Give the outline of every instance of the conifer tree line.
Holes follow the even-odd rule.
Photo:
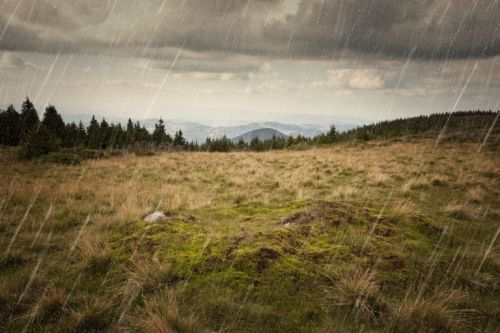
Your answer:
[[[338,139],[342,141],[386,139],[398,138],[408,136],[421,136],[426,135],[434,137],[444,129],[446,133],[460,135],[465,139],[474,140],[481,140],[486,132],[491,128],[493,134],[500,134],[500,122],[497,116],[500,110],[495,112],[491,110],[486,111],[478,110],[472,110],[470,111],[459,111],[451,113],[439,113],[428,115],[424,115],[408,118],[401,118],[390,120],[380,122],[355,128],[342,133]]]
[[[51,105],[46,107],[41,119],[39,118],[38,113],[30,99],[26,98],[18,113],[12,104],[4,111],[0,110],[0,145],[21,146],[21,156],[29,158],[46,154],[64,148],[82,147],[94,150],[144,148],[186,150],[192,151],[225,152],[237,150],[248,150],[261,151],[275,149],[282,149],[296,144],[310,142],[311,139],[303,136],[291,137],[286,139],[275,137],[264,141],[254,138],[249,144],[241,140],[235,143],[225,136],[217,139],[207,138],[205,142],[201,144],[186,141],[181,130],[175,132],[173,137],[165,131],[165,122],[160,118],[151,134],[139,121],[133,122],[130,118],[126,125],[109,123],[104,118],[99,122],[94,115],[86,128],[81,121],[77,125],[75,122],[65,123],[55,107]],[[336,141],[337,133],[333,125],[331,130],[314,138],[316,143],[330,143]]]
[[[0,110],[0,145],[20,146],[19,152],[21,157],[29,158],[43,155],[66,148],[82,148],[90,150],[123,150],[154,149],[223,152],[247,150],[256,151],[263,151],[286,148],[299,145],[331,144],[337,142],[378,139],[388,139],[406,136],[437,133],[444,127],[451,131],[486,130],[493,124],[493,133],[500,133],[500,121],[496,122],[498,112],[488,111],[464,111],[451,113],[443,113],[386,121],[359,127],[339,134],[333,124],[329,131],[310,138],[301,135],[287,138],[275,137],[265,140],[254,138],[249,143],[242,140],[234,142],[225,136],[221,138],[207,138],[204,143],[187,142],[180,130],[172,136],[166,132],[164,121],[160,118],[151,134],[139,121],[134,122],[129,118],[126,125],[109,123],[103,118],[100,122],[93,116],[88,126],[84,126],[82,122],[65,123],[55,107],[51,105],[46,107],[41,119],[31,100],[27,97],[18,113],[12,104],[5,111]]]
[[[65,123],[55,107],[51,105],[46,107],[40,120],[38,113],[30,99],[26,98],[18,113],[12,104],[4,111],[0,110],[0,144],[12,146],[20,146],[25,157],[34,157],[64,148],[84,147],[90,149],[121,149],[135,147],[153,146],[159,148],[191,149],[193,144],[189,144],[184,138],[182,131],[177,131],[173,138],[165,132],[165,124],[161,118],[156,125],[152,134],[143,126],[138,121],[134,123],[130,118],[125,127],[120,124],[108,123],[104,118],[99,122],[94,115],[86,128],[81,121],[77,125],[75,122]]]

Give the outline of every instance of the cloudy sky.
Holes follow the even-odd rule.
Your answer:
[[[341,117],[373,120],[464,109],[500,109],[500,0],[83,0],[0,0],[0,107],[12,103],[18,106],[27,94],[41,110],[48,103],[55,104],[63,114],[93,114],[142,118],[163,117],[217,124],[233,124],[259,120],[275,120],[299,123],[318,123]]]

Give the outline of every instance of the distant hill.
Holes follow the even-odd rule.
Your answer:
[[[341,133],[339,137],[341,141],[381,139],[386,139],[406,137],[425,137],[436,138],[440,135],[442,140],[465,141],[480,142],[488,135],[488,142],[495,144],[500,142],[500,122],[499,115],[500,111],[496,112],[488,111],[458,111],[460,112],[433,114],[401,119],[389,120],[359,127]]]
[[[172,135],[178,130],[182,130],[185,138],[189,141],[194,141],[199,143],[203,143],[207,137],[214,139],[225,137],[232,138],[254,130],[265,128],[273,129],[286,135],[295,137],[299,135],[307,137],[313,137],[329,130],[329,126],[310,124],[302,124],[300,125],[275,122],[258,122],[233,126],[211,126],[193,122],[171,119],[164,116],[166,131]],[[87,126],[92,116],[87,114],[80,114],[76,115],[63,115],[64,120],[68,122],[74,121],[76,122],[81,121]],[[149,131],[154,130],[154,126],[158,119],[138,119]],[[110,122],[126,124],[127,118],[104,116],[109,123]],[[345,124],[335,125],[340,132],[354,128],[355,124]],[[103,116],[97,114],[96,117],[99,121]]]
[[[238,136],[231,139],[234,143],[238,143],[242,138],[244,142],[249,143],[250,143],[252,139],[257,138],[262,141],[268,140],[274,137],[286,139],[289,137],[285,134],[272,128],[261,128],[254,130],[250,131]]]

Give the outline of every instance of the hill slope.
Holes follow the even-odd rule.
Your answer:
[[[455,141],[482,141],[487,134],[490,143],[500,143],[500,122],[498,118],[500,112],[494,112],[470,111],[468,112],[443,113],[400,119],[390,120],[363,126],[341,133],[340,138],[343,141],[398,138],[408,136],[432,137],[434,138],[441,135],[443,139],[452,139]]]
[[[452,144],[434,149],[432,139],[409,142],[341,144],[305,150],[235,154],[170,152],[147,156],[129,155],[83,162],[77,166],[21,161],[14,157],[15,149],[0,148],[0,194],[0,292],[0,332],[159,332],[154,328],[173,327],[179,332],[360,332],[500,332],[498,228],[500,224],[500,151],[484,150],[478,158],[476,144]],[[143,219],[156,210],[167,214],[166,220],[151,224]]]
[[[288,138],[288,136],[272,128],[261,128],[259,129],[253,130],[233,138],[232,141],[234,142],[238,142],[242,139],[245,143],[250,143],[252,139],[257,138],[262,141],[267,140],[268,140],[274,137],[286,139]]]

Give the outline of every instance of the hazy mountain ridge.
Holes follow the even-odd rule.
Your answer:
[[[258,128],[260,129],[253,130],[240,135],[231,139],[234,143],[238,143],[241,139],[246,143],[250,143],[255,137],[262,141],[268,140],[274,137],[286,139],[290,136],[283,133],[272,128]]]
[[[204,142],[207,137],[214,138],[222,138],[224,135],[229,138],[234,138],[251,131],[266,128],[275,130],[287,136],[296,136],[300,135],[308,137],[313,137],[321,133],[328,131],[329,126],[313,124],[289,124],[277,122],[256,122],[235,126],[213,126],[201,124],[200,123],[166,118],[165,123],[166,131],[172,135],[178,130],[182,130],[185,138],[189,141]],[[93,115],[84,114],[79,115],[63,115],[64,120],[70,122],[78,122],[81,120],[86,126],[90,121]],[[95,115],[97,120],[101,121],[103,117],[110,123],[121,123],[123,126],[127,124],[128,118]],[[152,131],[158,119],[139,119],[140,123],[145,126],[148,130]],[[354,124],[342,124],[336,126],[339,131],[346,131],[357,126]]]

